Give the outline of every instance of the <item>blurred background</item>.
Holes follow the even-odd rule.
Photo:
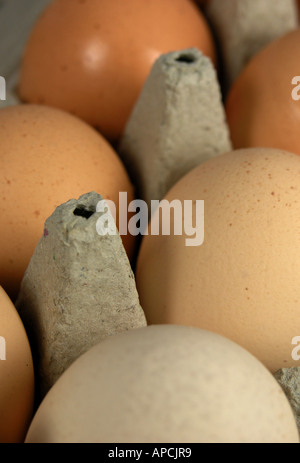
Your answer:
[[[31,0],[27,1],[21,0],[0,0],[0,75],[5,78],[7,86],[7,91],[13,91],[15,87],[18,77],[19,65],[22,54],[31,29],[37,18],[43,10],[52,0]]]

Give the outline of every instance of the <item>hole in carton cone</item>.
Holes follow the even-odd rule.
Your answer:
[[[78,206],[73,212],[75,216],[84,217],[82,218],[88,219],[93,215],[95,211],[90,210],[88,209],[84,206]]]
[[[180,62],[190,64],[195,62],[196,61],[196,57],[193,54],[189,53],[184,53],[180,55],[176,58],[177,63],[178,62]]]

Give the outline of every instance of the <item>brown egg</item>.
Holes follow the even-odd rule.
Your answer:
[[[38,241],[42,237],[45,220],[54,212],[55,208],[71,199],[77,199],[83,194],[94,190],[106,199],[111,199],[118,207],[119,199],[119,192],[128,192],[128,202],[134,199],[133,187],[123,165],[116,153],[103,137],[94,129],[81,120],[58,109],[35,105],[20,105],[0,110],[0,212],[1,216],[0,239],[0,283],[14,301],[17,294],[21,280]],[[129,257],[133,256],[135,238],[127,234],[124,238],[124,245]]]
[[[31,351],[26,332],[19,316],[12,302],[4,291],[0,286],[0,418],[0,443],[20,443],[24,441],[33,414],[34,394],[34,372]]]
[[[267,147],[283,149],[300,154],[299,124],[300,120],[300,103],[293,97],[298,94],[297,87],[300,81],[292,83],[295,76],[299,76],[300,44],[300,28],[271,43],[252,59],[233,85],[226,102],[226,111],[233,144],[236,149],[248,147]]]
[[[197,46],[206,55],[215,60],[215,50],[210,30],[199,8],[190,0],[161,0],[157,1],[141,0],[55,0],[45,11],[34,28],[26,48],[20,80],[20,96],[25,102],[43,103],[64,109],[79,116],[100,130],[103,135],[110,139],[117,139],[122,132],[130,113],[154,62],[163,53]]]
[[[204,226],[204,242],[199,241],[190,246],[187,240],[191,229],[185,225],[181,236],[159,234],[155,236],[151,230],[158,217],[157,211],[148,234],[144,237],[137,263],[137,286],[142,306],[149,324],[176,324],[189,325],[216,332],[232,340],[252,353],[272,372],[284,367],[300,366],[292,357],[293,348],[292,339],[300,333],[299,307],[300,241],[300,156],[291,153],[270,149],[247,149],[225,154],[202,164],[188,174],[172,188],[165,198],[170,202],[176,199],[192,201],[194,226],[200,237]],[[204,221],[201,217],[201,209],[195,210],[198,200],[204,200]],[[187,210],[183,216],[188,226],[190,218]],[[178,218],[177,225],[181,223],[181,216],[176,213]],[[164,221],[169,217],[167,207]]]

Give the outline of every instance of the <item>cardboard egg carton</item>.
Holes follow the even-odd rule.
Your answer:
[[[224,63],[223,76],[224,89],[225,91],[229,88],[251,58],[270,42],[298,27],[298,14],[297,5],[295,0],[262,0],[258,1],[244,0],[209,0],[206,5],[205,11],[213,29],[220,48],[221,57]]]
[[[119,146],[119,153],[132,177],[139,180],[136,184],[140,198],[148,202],[152,199],[162,199],[167,191],[186,173],[201,162],[224,153],[232,149],[223,103],[227,90],[252,57],[271,41],[298,27],[296,0],[210,0],[203,9],[212,29],[219,52],[220,68],[216,71],[211,62],[196,49],[180,50],[163,56],[155,63],[132,113]],[[39,15],[52,0],[31,0],[27,3],[16,0],[0,0],[0,75],[6,78],[7,102],[0,101],[2,107],[5,103],[9,105],[18,103],[16,88],[19,76],[20,60],[31,29]],[[275,375],[285,391],[298,418],[300,414],[300,398],[299,394],[300,368],[289,370],[282,370]],[[69,278],[76,283],[76,278],[72,274]],[[129,264],[124,257],[124,269]],[[132,292],[134,299],[136,288],[132,287]],[[107,259],[109,255],[104,253],[103,259]],[[162,120],[167,120],[166,124],[161,124]],[[115,245],[120,246],[119,240]]]

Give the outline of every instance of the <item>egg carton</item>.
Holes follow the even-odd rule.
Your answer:
[[[238,75],[253,56],[267,44],[285,33],[298,27],[296,3],[292,0],[260,0],[256,2],[249,0],[211,0],[203,9],[215,35],[219,51],[221,66],[218,74],[211,62],[196,49],[181,50],[162,56],[154,65],[129,120],[119,146],[118,151],[132,177],[139,180],[136,184],[139,194],[149,205],[152,198],[162,199],[167,191],[184,175],[198,164],[232,149],[231,141],[224,111],[223,102],[228,90]],[[19,103],[17,87],[21,57],[31,29],[39,15],[52,0],[33,0],[29,3],[16,0],[0,0],[0,75],[5,77],[7,86],[7,106]],[[300,396],[299,391],[300,377],[299,368],[278,371],[275,376],[285,391],[295,412],[300,430]],[[30,268],[26,276],[30,286],[37,277]],[[135,286],[131,286],[131,296],[139,310]],[[129,264],[123,254],[118,261],[124,262],[124,275]],[[181,161],[182,146],[189,155],[187,160]],[[22,298],[27,299],[22,291],[19,300],[20,311],[22,311]],[[108,252],[103,258],[104,265],[110,258]],[[161,119],[169,121],[161,130]],[[164,97],[157,99],[153,97],[158,94]],[[146,323],[141,317],[141,327]],[[74,279],[74,286],[77,282],[75,274]],[[153,101],[157,101],[158,105],[153,105]],[[115,245],[120,247],[120,241]]]

